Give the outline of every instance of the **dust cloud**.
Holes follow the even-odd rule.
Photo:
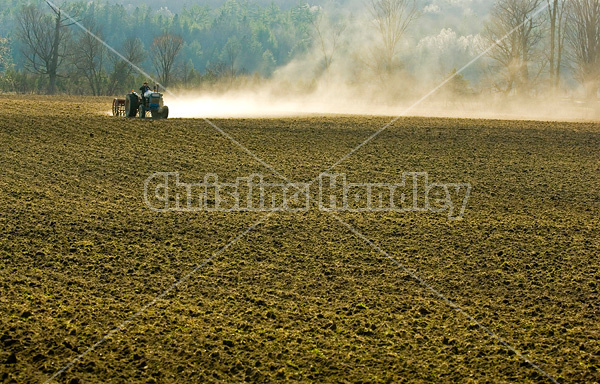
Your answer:
[[[315,115],[364,115],[409,116],[526,120],[584,121],[600,120],[600,102],[580,100],[566,97],[562,98],[541,97],[533,98],[520,98],[494,94],[465,95],[454,95],[442,88],[431,95],[427,96],[437,85],[412,89],[402,96],[394,95],[399,89],[377,89],[376,84],[344,84],[328,81],[312,85],[309,90],[284,86],[288,83],[270,79],[259,86],[255,85],[228,90],[197,92],[180,92],[176,98],[165,96],[171,112],[171,117],[180,118],[270,118]]]
[[[600,120],[600,103],[574,100],[529,100],[523,99],[505,100],[500,97],[483,97],[467,100],[453,98],[443,99],[434,97],[419,103],[419,97],[413,103],[405,101],[395,103],[389,100],[382,100],[378,97],[361,97],[354,92],[344,93],[348,89],[333,88],[308,94],[294,94],[284,95],[264,90],[238,90],[221,93],[191,93],[167,100],[171,113],[171,117],[178,118],[268,118],[319,115],[365,115],[443,117],[519,120],[534,120],[577,121]]]
[[[491,70],[490,59],[484,55],[456,75],[456,70],[480,55],[489,45],[481,35],[481,14],[456,14],[449,11],[426,7],[419,10],[419,19],[413,23],[399,43],[392,64],[382,69],[380,36],[363,1],[362,7],[355,6],[352,12],[329,8],[316,9],[324,16],[316,19],[313,33],[318,29],[320,34],[313,36],[313,47],[274,72],[270,78],[248,75],[225,76],[219,82],[208,85],[199,90],[173,90],[177,97],[166,96],[165,101],[169,105],[171,117],[186,118],[260,118],[317,115],[370,115],[549,120],[600,120],[600,99],[585,100],[577,96],[577,84],[573,81],[557,93],[550,95],[541,76],[532,86],[530,94],[518,96],[494,89],[495,73]],[[433,16],[428,16],[428,12],[439,12]],[[243,63],[233,63],[238,67],[243,67]],[[455,28],[447,27],[455,22]]]

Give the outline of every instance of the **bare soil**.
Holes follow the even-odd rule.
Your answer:
[[[143,201],[144,180],[154,172],[179,172],[184,181],[199,182],[209,172],[230,180],[259,172],[277,180],[270,171],[200,118],[145,121],[107,116],[112,99],[0,96],[0,343],[0,383],[42,383],[97,342],[103,342],[54,379],[58,383],[315,382],[364,383],[388,382],[543,383],[551,381],[467,317],[467,313],[561,383],[600,383],[600,123],[535,122],[420,118],[401,118],[333,170],[356,182],[400,182],[402,172],[428,172],[431,181],[471,183],[473,187],[463,221],[449,221],[445,215],[428,212],[380,213],[339,213],[341,218],[465,312],[453,308],[330,215],[315,208],[306,212],[273,214],[226,249],[219,251],[266,213],[152,212]],[[292,181],[309,182],[392,119],[366,116],[212,120],[215,124]],[[194,269],[191,276],[156,301],[152,301]]]

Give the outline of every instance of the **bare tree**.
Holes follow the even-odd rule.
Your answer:
[[[196,78],[197,74],[197,72],[194,67],[193,63],[191,59],[189,59],[181,66],[180,73],[180,78],[183,84],[190,85],[195,78]]]
[[[235,77],[237,73],[236,69],[236,65],[238,58],[241,53],[242,49],[242,44],[236,36],[231,36],[227,41],[223,49],[222,55],[222,60],[226,63],[228,70],[228,74],[231,79]]]
[[[9,41],[7,38],[0,37],[0,74],[4,73],[12,67],[11,53]]]
[[[555,92],[558,88],[562,61],[565,36],[565,26],[566,18],[565,5],[568,0],[546,0],[548,13],[550,24],[550,42],[549,63],[550,83],[551,87]]]
[[[13,67],[12,58],[9,39],[0,37],[0,91],[7,88],[9,89],[13,87],[12,81],[8,72]]]
[[[152,53],[152,60],[158,75],[160,83],[164,87],[168,87],[170,84],[177,56],[181,49],[183,44],[183,39],[179,36],[166,33],[155,38],[151,47]]]
[[[61,9],[49,4],[54,14],[53,16],[45,13],[38,7],[31,5],[27,5],[23,7],[17,16],[18,26],[18,35],[24,44],[23,54],[27,62],[27,68],[33,72],[48,76],[49,81],[47,91],[48,95],[56,93],[56,82],[60,70],[67,56],[67,42],[70,37],[70,31],[67,27],[72,24],[67,21],[67,18]]]
[[[78,70],[87,80],[93,95],[98,96],[104,93],[105,89],[106,75],[104,69],[104,64],[106,56],[106,47],[97,39],[89,33],[83,32],[79,38],[75,45],[73,54],[75,66]],[[96,26],[90,23],[86,28],[98,38],[102,39],[102,31]]]
[[[576,78],[584,85],[586,92],[586,96],[592,98],[600,85],[600,1],[596,0],[570,0],[568,22],[569,26],[568,39],[571,50],[571,58],[575,71]]]
[[[543,32],[541,27],[544,18],[533,16],[543,0],[498,0],[491,11],[491,21],[485,28],[484,36],[492,43],[496,44],[490,52],[490,56],[496,64],[490,69],[495,72],[500,80],[495,83],[495,87],[499,90],[506,93],[514,92],[523,95],[528,93],[533,82],[539,77],[544,65],[540,59],[541,52],[539,44],[543,37]]]
[[[109,81],[108,94],[115,94],[122,89],[126,88],[129,89],[129,86],[124,87],[132,73],[134,69],[132,65],[139,66],[146,56],[142,41],[138,38],[128,38],[123,44],[120,53],[124,56],[125,60],[115,55],[111,55],[112,66],[112,70],[109,77]]]
[[[368,6],[380,40],[380,44],[377,48],[375,55],[376,64],[378,72],[385,73],[391,73],[395,68],[394,62],[397,54],[398,46],[410,24],[417,18],[417,9],[415,0],[369,0]]]
[[[221,61],[216,61],[218,62],[209,63],[206,68],[206,72],[204,76],[205,79],[214,84],[215,83],[226,76],[229,71],[226,64]]]
[[[328,72],[336,52],[339,47],[342,35],[348,26],[344,20],[334,20],[323,10],[319,10],[311,20],[315,35],[315,40],[316,40],[323,58],[323,63],[326,74]]]

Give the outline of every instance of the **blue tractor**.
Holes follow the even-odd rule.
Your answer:
[[[144,95],[140,95],[136,92],[132,91],[132,93],[126,95],[125,99],[113,99],[113,115],[116,116],[135,117],[146,118],[148,111],[153,119],[164,119],[168,118],[169,111],[168,106],[164,105],[163,100],[163,94],[155,91],[147,91]]]

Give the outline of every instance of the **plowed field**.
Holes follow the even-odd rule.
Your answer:
[[[323,117],[211,120],[225,135],[202,119],[139,120],[109,117],[110,99],[0,96],[0,383],[60,382],[73,383],[337,382],[341,383],[460,382],[503,383],[600,382],[600,123],[537,122],[427,118],[401,118],[330,171],[345,174],[349,182],[398,183],[404,172],[427,172],[431,183],[470,183],[472,189],[462,220],[449,220],[445,212],[340,212],[333,215],[314,206],[304,212],[154,212],[144,201],[144,181],[155,172],[178,172],[182,181],[200,183],[209,172],[231,182],[258,172],[274,182],[280,179],[264,164],[269,164],[291,182],[309,182],[390,121],[387,117]],[[231,139],[265,162],[259,161]]]

